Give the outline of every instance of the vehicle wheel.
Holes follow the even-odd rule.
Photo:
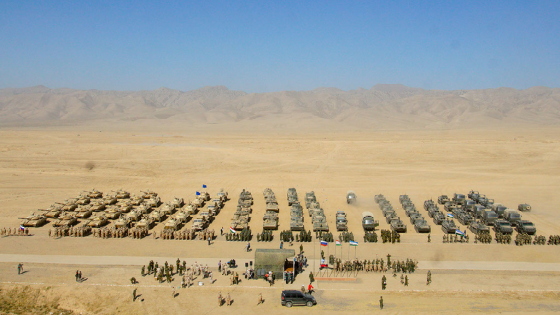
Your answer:
[[[286,301],[286,306],[290,308],[293,306],[293,303],[288,301],[287,303]]]
[[[310,301],[307,301],[307,305],[308,307],[312,307],[313,305],[314,304]]]

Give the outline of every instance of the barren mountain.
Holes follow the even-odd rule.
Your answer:
[[[504,122],[509,123],[560,124],[560,89],[537,87],[521,90],[508,88],[446,91],[412,88],[401,85],[384,85],[375,86],[368,90],[364,89],[345,91],[334,88],[320,88],[309,91],[288,91],[250,94],[240,91],[232,91],[223,86],[207,87],[185,92],[163,88],[151,91],[115,91],[52,89],[42,86],[0,89],[0,124],[5,125],[34,125],[60,123],[69,124],[100,120],[131,121],[142,119],[153,119],[198,124],[250,121],[314,120],[360,127],[415,125],[425,126],[490,124]]]

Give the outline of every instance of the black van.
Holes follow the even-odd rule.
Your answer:
[[[291,307],[294,305],[306,305],[310,307],[317,304],[316,300],[313,296],[309,294],[305,294],[300,291],[294,290],[284,290],[281,294],[281,304],[284,306]]]

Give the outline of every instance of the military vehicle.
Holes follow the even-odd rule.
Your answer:
[[[265,213],[263,217],[263,221],[268,219],[272,219],[276,221],[278,221],[278,213],[274,211],[265,211]]]
[[[466,199],[464,205],[463,204],[463,209],[466,209],[470,207],[471,208],[476,205],[476,202],[474,200]]]
[[[89,207],[85,206],[83,207],[81,207],[77,208],[74,215],[78,218],[89,218],[93,213],[93,212]]]
[[[86,225],[93,228],[97,228],[102,227],[108,224],[109,222],[107,218],[103,215],[93,216],[90,220],[89,219]]]
[[[480,205],[476,205],[473,213],[476,218],[481,219],[483,214],[486,209],[484,206]]]
[[[201,199],[198,197],[194,199],[191,204],[197,208],[202,208],[204,206],[205,202],[202,197]]]
[[[51,206],[52,207],[47,210],[54,210],[56,209],[64,211],[75,211],[76,207],[77,209],[77,204],[75,203],[65,202],[67,203],[61,203],[55,202],[56,206],[55,207]]]
[[[106,209],[106,205],[100,200],[94,200],[92,201],[91,201],[89,205],[88,204],[90,210],[91,210],[94,212],[100,212]]]
[[[221,198],[222,200],[222,202],[226,202],[228,199],[228,193],[226,192],[222,189],[217,193],[217,196]]]
[[[508,221],[512,224],[516,221],[521,220],[521,214],[518,212],[514,210],[507,210],[504,215],[504,219]]]
[[[442,229],[444,233],[451,234],[455,234],[457,227],[455,223],[452,219],[447,219],[442,222]]]
[[[114,222],[114,226],[117,228],[129,228],[131,223],[131,221],[129,218],[122,216]]]
[[[290,230],[293,231],[303,231],[305,230],[304,227],[303,217],[299,218],[300,217],[292,217],[290,221]]]
[[[144,191],[141,191],[142,193],[141,197],[144,199],[150,199],[150,198],[158,196],[159,195],[155,192],[148,190]]]
[[[149,217],[146,215],[144,215],[141,220],[136,223],[135,226],[135,227],[140,228],[151,229],[155,226],[156,222],[153,218]]]
[[[116,219],[120,217],[122,213],[122,211],[117,207],[110,207],[104,211],[105,216],[109,219]]]
[[[167,216],[167,213],[161,210],[157,210],[157,209],[153,211],[148,215],[148,218],[154,221],[160,222],[164,221]]]
[[[464,225],[469,225],[475,220],[473,216],[467,212],[463,211],[462,211],[460,212],[459,212],[457,216],[456,216],[459,222]]]
[[[317,200],[314,191],[311,191],[306,193],[305,200],[306,208],[308,208],[310,207],[310,203],[318,201]]]
[[[287,194],[288,205],[290,206],[294,203],[298,201],[298,198],[297,193],[295,188],[289,188]]]
[[[209,212],[211,216],[215,216],[219,213],[219,209],[220,209],[214,202],[210,202],[207,206],[207,211]]]
[[[379,194],[377,195],[375,195],[374,199],[376,203],[378,203],[382,200],[386,200],[387,199],[383,196],[385,195]]]
[[[124,190],[120,189],[118,191],[114,192],[114,196],[118,199],[126,199],[130,198],[130,193]]]
[[[46,224],[47,222],[47,218],[43,215],[37,215],[33,214],[29,216],[24,218],[22,217],[18,218],[24,220],[21,224],[22,226],[27,227],[40,227]]]
[[[148,199],[143,202],[148,206],[155,208],[159,207],[161,205],[161,201],[160,197],[156,196],[153,197]]]
[[[485,225],[492,226],[494,225],[494,223],[498,218],[498,216],[494,211],[490,210],[485,210],[482,215],[482,221]]]
[[[432,217],[434,222],[436,225],[440,225],[445,221],[446,217],[442,212],[434,212]]]
[[[172,218],[166,222],[164,226],[164,230],[170,230],[175,231],[179,229],[180,228],[183,221],[179,219],[175,218]]]
[[[487,195],[479,195],[478,202],[477,200],[478,204],[482,205],[486,204],[486,203],[488,199],[486,196]]]
[[[534,235],[536,232],[536,228],[534,224],[530,221],[526,220],[518,220],[514,222],[515,229],[516,229],[518,233],[525,233],[529,235]]]
[[[440,211],[438,207],[436,206],[432,206],[434,207],[430,207],[428,210],[429,217],[434,217],[435,213],[440,213]]]
[[[167,202],[169,203],[165,203],[161,208],[160,211],[166,215],[170,215],[174,213],[176,209],[176,205],[174,203],[170,202]]]
[[[277,212],[279,211],[279,207],[277,203],[273,203],[269,202],[270,203],[266,203],[266,211],[273,211]],[[296,204],[292,204],[292,206],[294,205]]]
[[[531,207],[530,205],[525,203],[526,204],[519,204],[518,207],[518,211],[524,212],[528,212],[531,211]]]
[[[250,191],[246,191],[244,188],[240,194],[240,195],[239,199],[244,200],[253,200],[253,197]],[[252,203],[251,204],[252,206]]]
[[[394,218],[398,217],[395,211],[394,210],[392,211],[387,211],[385,214],[386,221],[389,225],[393,218]]]
[[[469,225],[469,229],[475,234],[477,234],[481,232],[488,232],[490,231],[489,227],[483,224],[482,222],[474,220]]]
[[[487,208],[490,208],[494,203],[494,199],[490,199],[486,198],[479,203]]]
[[[53,224],[54,227],[65,227],[73,226],[79,223],[76,217],[70,214],[65,212],[59,216],[58,220],[54,221]]]
[[[122,200],[116,205],[115,205],[121,212],[126,213],[127,213],[133,209],[133,207],[132,203],[128,200],[124,201]]]
[[[419,213],[413,213],[412,215],[411,213],[410,220],[411,224],[413,224],[414,225],[416,221],[420,220],[424,220],[423,216]]]
[[[406,195],[400,195],[399,197],[399,201],[401,204],[405,201],[410,201],[410,200],[409,196],[405,194]]]
[[[480,195],[481,194],[477,191],[472,190],[467,194],[468,198],[476,202],[477,202]]]
[[[246,200],[239,199],[238,202],[238,206],[246,207],[250,207],[253,203],[253,200],[252,199],[248,200],[250,199],[244,199]]]
[[[357,201],[357,197],[355,193],[352,191],[348,191],[346,196],[347,204],[351,204],[356,202]]]
[[[198,207],[197,206],[190,203],[184,208],[184,210],[187,214],[192,215],[196,214]]]
[[[105,205],[112,205],[117,203],[118,201],[117,197],[113,195],[107,195],[101,199]]]
[[[146,214],[146,212],[139,211],[138,209],[135,209],[124,215],[124,218],[129,222],[135,222],[141,219],[142,215]]]
[[[208,211],[202,211],[199,213],[199,217],[201,217],[205,218],[206,222],[210,223],[213,217],[212,216]]]
[[[337,231],[347,231],[348,229],[347,224],[347,220],[345,216],[336,216],[336,227]]]
[[[263,229],[266,230],[276,230],[278,227],[278,217],[275,212],[266,214],[265,215],[263,218]]]
[[[513,229],[510,223],[507,221],[503,219],[499,219],[494,222],[494,226],[493,228],[496,233],[508,234],[512,234],[513,233]]]
[[[84,195],[85,195],[90,198],[94,199],[98,199],[103,197],[103,193],[95,189],[94,189],[90,191],[84,191]]]
[[[417,233],[429,233],[431,232],[431,228],[425,219],[421,218],[417,220],[416,219],[414,223],[414,227]]]
[[[506,210],[507,210],[507,207],[504,205],[500,203],[497,203],[492,205],[492,210],[497,214],[499,218],[503,218]]]
[[[431,200],[426,200],[424,203],[424,208],[427,212],[431,207],[436,207],[437,209],[437,205],[436,204],[433,200],[429,199]]]
[[[190,216],[189,213],[185,210],[184,209],[180,209],[173,215],[173,219],[181,222],[182,223],[188,222],[187,221]]]
[[[313,222],[313,231],[316,232],[327,232],[329,231],[329,227],[326,221],[326,217],[322,217]]]
[[[152,207],[146,204],[143,204],[134,209],[134,211],[135,211],[143,215],[143,214],[147,214],[151,212],[153,209]]]
[[[139,196],[135,196],[130,199],[130,204],[133,206],[138,206],[143,203],[144,199],[143,197]]]
[[[410,206],[407,206],[405,209],[405,214],[409,217],[411,217],[411,215],[418,214],[419,216],[419,213],[415,207],[414,205]]]
[[[446,195],[442,195],[438,197],[438,203],[443,205],[444,204],[450,201],[450,198]]]
[[[210,196],[208,192],[204,191],[200,192],[200,197],[203,198],[204,201],[208,201],[210,200]]]
[[[43,215],[47,218],[58,218],[62,212],[61,210],[51,209],[53,210],[43,209],[38,209],[39,211],[44,212]]]
[[[397,218],[393,218],[390,223],[391,228],[392,230],[397,232],[398,233],[406,233],[407,231],[407,227],[398,216]]]
[[[223,200],[221,198],[217,197],[215,198],[214,198],[209,202],[216,205],[215,206],[219,209],[218,210],[222,208],[224,204],[223,205]]]
[[[90,200],[90,198],[85,195],[80,195],[82,196],[79,196],[77,201],[76,202],[77,205],[84,205],[89,204]]]

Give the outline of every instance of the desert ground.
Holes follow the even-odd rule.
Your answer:
[[[514,209],[520,203],[531,203],[533,210],[521,215],[535,223],[538,235],[560,234],[560,128],[556,126],[523,125],[496,127],[488,125],[449,130],[417,129],[355,131],[351,128],[339,129],[326,125],[315,128],[252,125],[241,128],[232,125],[172,126],[143,122],[132,124],[89,124],[78,126],[0,128],[0,227],[19,227],[20,218],[93,188],[107,193],[121,188],[135,194],[147,189],[157,192],[164,202],[180,196],[188,202],[206,184],[211,197],[223,188],[231,198],[209,227],[214,230],[227,229],[242,189],[252,191],[254,202],[250,225],[254,234],[261,232],[265,203],[262,193],[267,186],[277,194],[280,210],[280,227],[271,243],[251,242],[251,248],[279,248],[279,230],[289,229],[289,209],[286,197],[287,188],[295,187],[301,200],[307,191],[314,191],[326,214],[332,231],[335,226],[334,218],[337,210],[346,210],[350,230],[360,243],[356,249],[343,245],[335,254],[344,259],[373,259],[391,254],[392,259],[413,259],[419,261],[419,270],[410,275],[410,285],[405,287],[389,273],[387,290],[381,290],[381,273],[357,273],[353,281],[319,281],[315,283],[318,306],[295,308],[288,311],[324,314],[339,313],[366,313],[379,311],[379,296],[383,296],[386,313],[560,313],[560,247],[551,245],[477,244],[443,244],[441,227],[435,225],[423,209],[423,202],[443,194],[466,193],[472,188]],[[204,285],[178,290],[175,298],[171,288],[179,282],[158,284],[151,276],[140,277],[140,268],[152,259],[161,263],[178,259],[207,264],[217,272],[217,262],[234,258],[242,264],[253,259],[254,252],[244,252],[244,242],[227,242],[220,234],[209,247],[208,242],[153,239],[111,239],[66,237],[57,239],[47,236],[52,224],[31,229],[31,236],[5,236],[0,238],[0,313],[148,314],[165,313],[283,313],[289,310],[280,305],[280,292],[287,288],[297,289],[309,283],[308,272],[318,270],[320,248],[316,242],[302,244],[311,265],[290,285],[279,281],[272,287],[262,280],[243,280],[239,286],[230,286],[228,277],[218,275],[214,284],[202,278]],[[360,218],[363,211],[371,211],[380,222],[379,230],[389,228],[374,200],[375,194],[384,194],[408,226],[408,232],[402,235],[400,244],[364,243]],[[432,242],[428,244],[426,234],[415,233],[397,198],[407,193],[432,227]],[[234,305],[217,307],[218,291],[233,296]],[[356,191],[358,204],[348,205],[345,198],[348,190]],[[75,283],[74,272],[80,269],[88,281]],[[426,286],[426,272],[432,271],[433,284]],[[138,288],[139,299],[133,303],[131,296],[134,287]],[[17,263],[24,263],[25,274],[17,275]],[[263,293],[265,304],[257,306],[258,293]],[[157,233],[164,227],[161,222],[151,231]],[[133,287],[129,280],[134,276],[140,283]],[[328,252],[333,255],[336,247],[329,244]],[[306,217],[306,231],[312,228]],[[299,242],[292,247],[299,252]]]

